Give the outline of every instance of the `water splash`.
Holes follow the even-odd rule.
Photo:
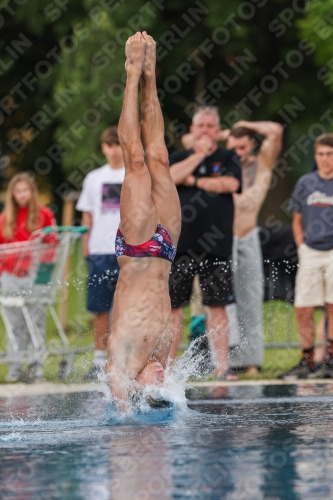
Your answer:
[[[22,433],[20,432],[15,432],[8,434],[4,435],[0,435],[0,442],[4,443],[20,441],[21,439]]]
[[[136,393],[135,401],[133,405],[133,411],[130,415],[137,414],[144,414],[153,411],[155,412],[147,402],[147,397],[150,396],[157,400],[162,399],[171,403],[172,409],[176,409],[179,411],[187,411],[187,407],[185,391],[188,380],[192,377],[198,379],[207,374],[211,368],[209,355],[207,351],[198,349],[204,335],[192,341],[188,348],[173,366],[168,365],[165,371],[165,380],[163,384],[159,386],[153,385],[145,385],[140,393]],[[110,418],[118,421],[119,413],[116,412],[114,402],[107,380],[107,375],[103,373],[99,375],[99,383],[98,390],[104,394],[104,398],[110,403]],[[167,410],[163,414],[168,415]],[[163,411],[160,408],[159,412]]]

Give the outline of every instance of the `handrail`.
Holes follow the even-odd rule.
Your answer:
[[[79,234],[84,234],[88,232],[89,228],[86,226],[49,226],[41,229],[44,234],[49,234],[55,232],[62,233],[67,232]]]

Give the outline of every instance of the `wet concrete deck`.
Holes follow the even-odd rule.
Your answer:
[[[99,390],[100,385],[98,384],[77,383],[67,384],[62,383],[42,382],[44,383],[26,384],[21,383],[9,384],[0,384],[0,396],[1,398],[22,396],[50,394],[73,393]],[[328,384],[333,384],[333,379],[316,379],[287,381],[281,380],[243,380],[235,382],[219,381],[210,381],[192,382],[187,384],[188,387],[203,387],[207,388],[220,387],[228,387],[237,386],[241,387],[258,386],[296,385],[303,386]]]

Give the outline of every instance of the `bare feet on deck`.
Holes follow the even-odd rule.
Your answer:
[[[136,34],[128,38],[125,47],[125,53],[126,57],[125,68],[127,72],[133,71],[139,75],[141,75],[143,63],[145,55],[146,40],[139,31]]]
[[[162,385],[165,379],[165,375],[164,370],[160,362],[153,361],[149,363],[139,374],[136,379],[139,384],[144,385]]]
[[[259,370],[258,367],[253,365],[254,366],[249,366],[246,372],[246,375],[248,375],[252,376],[257,375],[259,374]]]
[[[147,77],[155,75],[156,57],[156,43],[153,38],[144,31],[142,35],[146,43],[145,47],[145,51],[143,63],[142,67],[143,77]]]

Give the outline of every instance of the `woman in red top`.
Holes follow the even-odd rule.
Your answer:
[[[22,242],[29,240],[33,232],[42,228],[56,225],[53,213],[47,208],[40,205],[37,188],[34,178],[28,173],[24,172],[15,175],[11,180],[8,187],[4,211],[0,216],[0,245],[9,243]],[[5,312],[19,347],[19,351],[23,351],[27,349],[30,338],[26,331],[26,325],[22,311],[19,307],[5,307]],[[32,306],[28,306],[29,312],[41,334],[45,339],[45,316],[46,310],[44,305],[36,305]],[[5,281],[7,289],[12,283],[17,291],[20,281],[25,279],[9,274],[5,267],[1,277],[3,286]],[[7,381],[16,381],[20,379],[21,371],[21,362],[12,362],[9,366],[9,372],[7,376]],[[36,378],[42,378],[42,365],[36,367]],[[9,354],[12,351],[10,343],[7,340],[8,350]]]
[[[11,180],[8,187],[4,212],[0,216],[0,244],[27,241],[30,237],[33,231],[46,227],[56,225],[53,213],[47,208],[40,205],[39,201],[37,188],[34,179],[30,174],[24,172],[15,175]]]

